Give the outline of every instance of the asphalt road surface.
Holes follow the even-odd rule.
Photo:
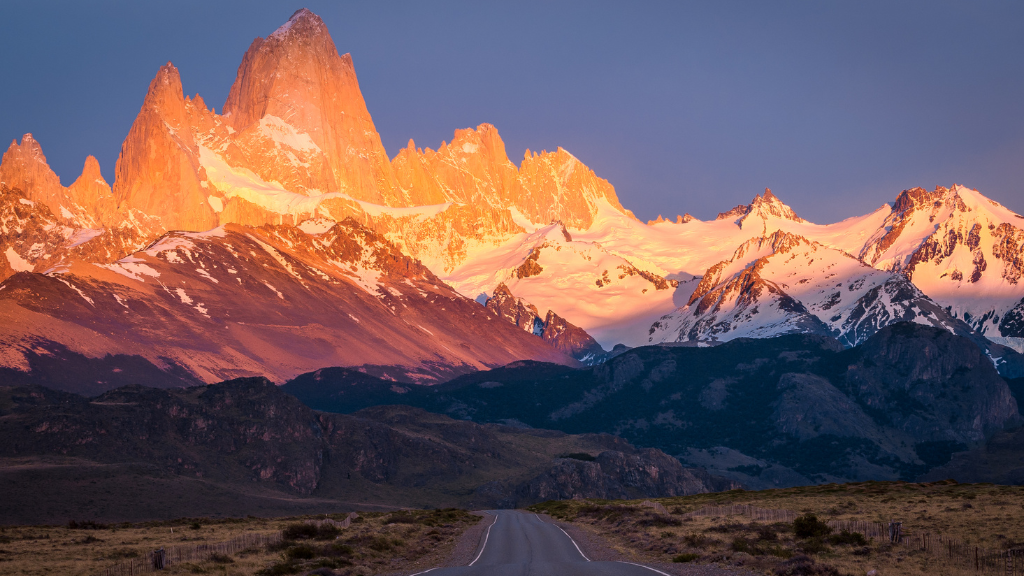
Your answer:
[[[589,561],[568,534],[557,526],[543,521],[535,514],[516,511],[503,510],[490,512],[498,517],[485,533],[474,559],[468,566],[449,568],[437,568],[419,573],[425,576],[643,576],[669,575],[662,571],[640,565],[623,562],[607,562]]]

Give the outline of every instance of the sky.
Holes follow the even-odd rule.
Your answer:
[[[219,112],[245,50],[255,37],[269,35],[301,6],[322,16],[340,53],[351,52],[365,100],[391,157],[412,138],[421,147],[436,148],[457,129],[491,123],[497,127],[512,161],[519,165],[524,151],[564,148],[614,185],[622,203],[643,219],[687,213],[707,220],[769,188],[807,220],[826,223],[870,212],[907,188],[966,185],[1024,214],[1024,2],[854,1],[558,2],[409,2],[277,1],[211,2],[149,0],[145,2],[12,0],[0,4],[0,137],[6,143],[31,131],[65,186],[79,176],[86,154],[98,157],[105,177],[112,181],[116,157],[158,66],[170,61],[179,68],[186,93],[199,94]]]

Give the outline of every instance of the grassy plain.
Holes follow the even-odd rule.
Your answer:
[[[939,555],[908,546],[838,534],[799,537],[792,522],[760,522],[738,514],[718,517],[684,516],[705,506],[750,505],[760,508],[790,510],[802,515],[812,514],[821,520],[853,520],[887,523],[891,520],[903,522],[903,533],[912,537],[924,533],[962,540],[965,544],[999,551],[1024,547],[1024,487],[940,482],[921,484],[894,482],[868,482],[759,491],[736,491],[672,498],[651,499],[667,507],[669,515],[660,514],[636,501],[579,500],[542,503],[530,508],[573,523],[604,537],[623,554],[652,562],[692,562],[742,566],[767,574],[864,575],[875,569],[878,575],[958,575],[976,572],[961,570]]]
[[[361,514],[347,529],[313,528],[306,520],[324,520],[324,515],[303,517],[227,519],[180,519],[175,521],[109,525],[85,523],[84,527],[52,526],[0,527],[0,575],[37,576],[57,574],[102,575],[106,568],[127,559],[142,558],[155,549],[223,542],[247,533],[284,531],[282,544],[244,550],[233,555],[215,555],[208,560],[173,565],[159,573],[171,575],[198,574],[234,576],[299,574],[322,568],[324,573],[361,576],[434,566],[444,561],[462,533],[481,519],[462,510],[449,509],[430,511],[369,512]],[[340,522],[346,515],[340,514],[329,517]]]

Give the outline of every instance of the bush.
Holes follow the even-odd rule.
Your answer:
[[[800,545],[801,550],[808,554],[819,554],[828,551],[829,549],[824,539],[818,537],[805,539]]]
[[[649,513],[642,518],[636,521],[636,526],[651,527],[682,526],[682,521],[676,518],[655,513]]]
[[[95,521],[87,521],[79,522],[72,520],[67,525],[68,529],[91,530],[104,529],[108,529],[109,525],[93,522]]]
[[[689,546],[695,548],[703,548],[709,544],[710,540],[708,537],[703,534],[697,533],[690,533],[683,537],[683,542]]]
[[[814,515],[809,513],[796,518],[793,523],[795,536],[798,538],[820,538],[828,535],[833,531],[830,527]]]
[[[210,556],[209,560],[215,563],[224,564],[234,563],[234,559],[227,555],[216,553]]]
[[[291,562],[282,562],[284,563],[279,563],[257,572],[257,576],[283,576],[297,573],[301,570],[297,565]]]
[[[317,525],[309,523],[301,523],[297,524],[292,524],[286,527],[283,533],[284,539],[297,540],[311,539],[320,540],[331,540],[336,538],[341,532],[338,528],[330,524],[325,524]]]
[[[352,546],[336,542],[326,547],[322,552],[323,555],[328,556],[350,556],[354,554],[354,550]]]
[[[684,553],[676,556],[671,560],[675,563],[687,563],[692,562],[698,559],[701,555],[694,553]]]
[[[748,540],[743,537],[735,537],[731,544],[731,549],[736,552],[742,552],[754,555],[757,555],[757,550],[753,548]]]
[[[747,525],[740,523],[729,523],[725,524],[709,527],[707,531],[721,533],[740,532],[745,531],[748,527]]]
[[[829,566],[815,564],[814,560],[806,556],[801,555],[784,562],[777,567],[775,573],[776,576],[839,576],[838,570]]]
[[[404,545],[404,541],[400,539],[392,539],[382,536],[375,536],[370,539],[367,545],[369,548],[378,552],[386,552],[390,551],[395,547]]]
[[[867,541],[863,534],[856,532],[850,532],[844,529],[840,533],[831,535],[827,540],[830,543],[834,545],[842,545],[863,546],[867,545]]]
[[[310,546],[306,544],[300,544],[290,548],[285,551],[285,556],[289,559],[313,559],[316,555],[315,550]]]

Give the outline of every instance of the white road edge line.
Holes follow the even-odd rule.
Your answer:
[[[574,545],[580,554],[587,562],[592,562],[582,551],[578,545],[575,541],[565,530],[558,526],[552,523],[552,525],[559,528],[570,540]],[[538,514],[534,513],[535,517],[540,521],[545,523],[547,523],[540,519]]]
[[[558,526],[556,526],[567,536],[574,545],[582,557],[588,562],[592,561],[587,557],[585,555],[575,541],[565,530]],[[670,575],[665,575],[668,576]]]
[[[481,557],[483,552],[486,547],[489,537],[489,533],[492,527],[498,522],[499,516],[495,514],[495,519],[493,523],[489,526],[485,534],[485,539],[480,551],[477,556],[468,566],[473,566]]]
[[[652,571],[665,576],[671,576],[671,575],[651,567],[640,564],[630,562],[622,561],[618,562],[645,568]]]
[[[418,573],[413,574],[410,576],[418,576],[432,571],[437,569],[439,569],[435,567]]]

